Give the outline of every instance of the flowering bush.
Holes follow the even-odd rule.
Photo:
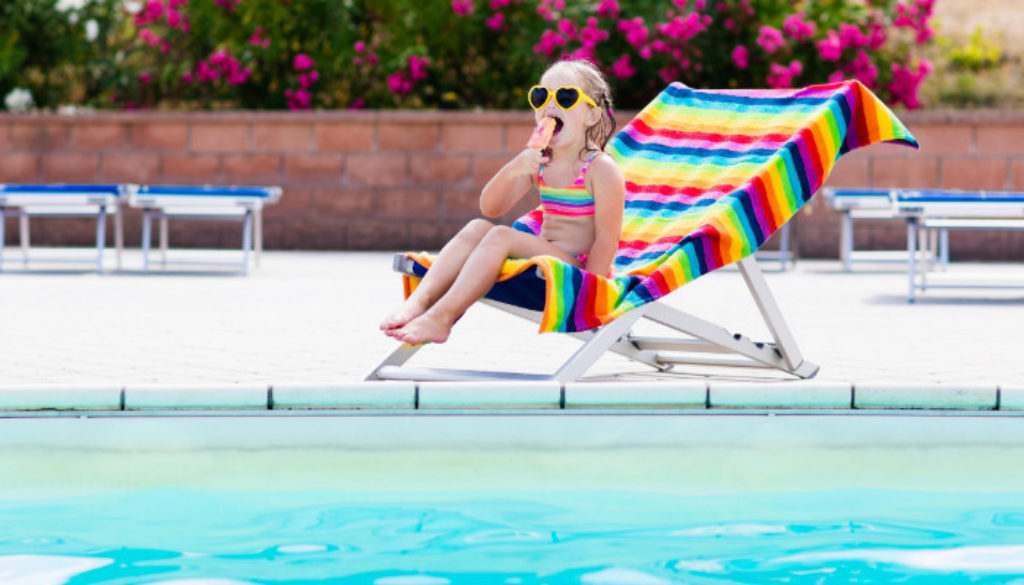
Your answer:
[[[933,37],[929,22],[936,0],[512,0],[389,0],[7,0],[0,4],[0,39],[0,95],[20,86],[29,89],[40,108],[70,102],[117,108],[360,108],[365,107],[524,108],[524,92],[550,62],[562,58],[585,58],[597,63],[612,80],[619,108],[637,108],[648,102],[667,82],[678,80],[697,88],[790,87],[850,78],[859,79],[893,105],[920,107],[919,88],[933,67],[917,53]]]

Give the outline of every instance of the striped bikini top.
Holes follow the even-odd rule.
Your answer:
[[[538,177],[538,187],[540,194],[541,205],[545,214],[564,216],[585,217],[594,216],[594,198],[587,190],[585,184],[585,174],[591,162],[600,152],[593,154],[584,164],[574,183],[564,188],[554,188],[547,185],[543,178],[543,167],[541,167]]]

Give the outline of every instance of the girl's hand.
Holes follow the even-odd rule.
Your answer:
[[[550,162],[550,156],[546,155],[544,151],[528,148],[519,153],[512,162],[517,171],[520,175],[533,178],[538,176],[540,167]]]

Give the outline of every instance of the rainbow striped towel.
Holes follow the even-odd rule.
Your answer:
[[[627,187],[623,230],[614,264],[616,277],[606,279],[547,256],[506,261],[495,289],[487,296],[520,305],[499,285],[519,279],[538,279],[536,267],[543,274],[542,332],[588,330],[609,322],[628,311],[657,299],[702,275],[750,255],[807,202],[824,182],[840,154],[877,142],[896,141],[916,148],[919,144],[883,103],[859,82],[852,81],[793,90],[751,90],[713,91],[695,90],[678,83],[671,84],[609,143],[607,150],[623,168]],[[539,208],[516,221],[516,229],[539,234],[542,213]],[[429,254],[408,255],[425,268],[431,264]],[[406,277],[407,294],[417,282]]]

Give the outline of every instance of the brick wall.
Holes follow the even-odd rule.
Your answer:
[[[250,113],[105,113],[77,116],[39,115],[0,115],[0,182],[126,182],[158,184],[278,184],[284,186],[283,200],[265,213],[266,248],[343,249],[437,248],[469,219],[478,215],[477,196],[484,183],[523,145],[531,129],[531,114],[520,112],[388,112]],[[923,144],[921,152],[883,144],[847,155],[839,164],[827,184],[844,187],[933,187],[1024,190],[1024,111],[904,113],[901,117]],[[818,200],[797,218],[801,255],[833,257],[837,254],[838,218]],[[967,257],[1024,259],[1024,234],[975,235],[954,240],[954,254]],[[171,226],[174,245],[217,246],[237,245],[238,227],[219,224],[180,223]],[[42,244],[89,244],[93,227],[86,221],[54,220],[33,225],[33,241]],[[857,230],[857,247],[900,247],[904,237],[901,223],[885,222]],[[130,213],[125,227],[128,245],[138,245],[141,219]],[[17,238],[15,222],[7,220],[9,242]],[[505,221],[532,206],[524,201]]]

